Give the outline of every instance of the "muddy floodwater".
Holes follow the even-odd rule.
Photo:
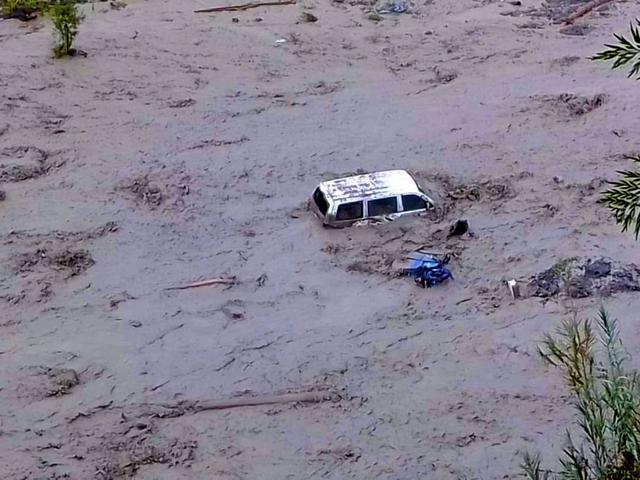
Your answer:
[[[368,2],[318,0],[232,12],[193,13],[216,3],[208,0],[139,0],[82,4],[85,15],[75,46],[88,54],[55,61],[50,53],[54,35],[47,19],[0,21],[0,473],[2,479],[265,479],[517,479],[522,451],[541,452],[551,468],[561,449],[572,410],[560,373],[542,364],[535,344],[567,316],[593,317],[601,303],[618,319],[627,348],[640,359],[640,327],[637,323],[640,251],[632,234],[622,233],[598,198],[617,170],[634,168],[625,156],[640,151],[639,84],[589,59],[637,16],[636,3],[615,1],[567,26],[558,22],[584,1],[427,0],[410,3],[406,13],[370,16]],[[387,169],[408,169],[437,205],[439,214],[342,229],[323,228],[307,209],[307,201],[321,180]],[[419,246],[450,254],[453,279],[426,290],[394,274],[396,261]],[[514,278],[521,287],[522,297],[513,300],[505,283]],[[451,237],[450,226],[465,219],[470,231]],[[225,281],[197,288],[171,289],[211,278]]]

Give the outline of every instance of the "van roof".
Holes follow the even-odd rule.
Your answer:
[[[405,194],[415,193],[420,191],[418,185],[410,174],[404,170],[389,170],[342,178],[321,182],[320,187],[328,198],[335,202],[356,201],[364,198],[390,196]]]

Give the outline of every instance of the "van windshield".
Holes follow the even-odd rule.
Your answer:
[[[314,193],[313,195],[313,199],[316,205],[322,214],[322,215],[326,215],[326,214],[328,210],[328,203],[323,193],[320,189],[321,188],[317,188]]]

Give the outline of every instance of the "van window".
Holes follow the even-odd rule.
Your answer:
[[[427,205],[426,201],[417,195],[402,195],[402,199],[403,207],[404,211],[412,211],[424,209],[427,209]]]
[[[328,206],[329,206],[324,195],[320,189],[321,188],[317,188],[314,193],[313,196],[314,201],[322,214],[323,215],[327,214]]]
[[[359,219],[363,217],[363,201],[346,203],[340,205],[337,210],[336,220],[350,220]]]
[[[368,201],[368,216],[376,216],[392,214],[398,212],[397,197],[390,197],[374,200]]]

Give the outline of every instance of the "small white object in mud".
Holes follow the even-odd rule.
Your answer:
[[[413,177],[407,172],[403,170],[390,170],[335,179],[329,181],[321,182],[315,190],[310,203],[311,209],[322,221],[325,226],[344,227],[371,220],[386,221],[392,220],[400,216],[420,214],[434,209],[434,202],[418,185]]]
[[[288,39],[282,38],[275,40],[274,44],[276,47],[284,44],[288,41],[286,40]]]

